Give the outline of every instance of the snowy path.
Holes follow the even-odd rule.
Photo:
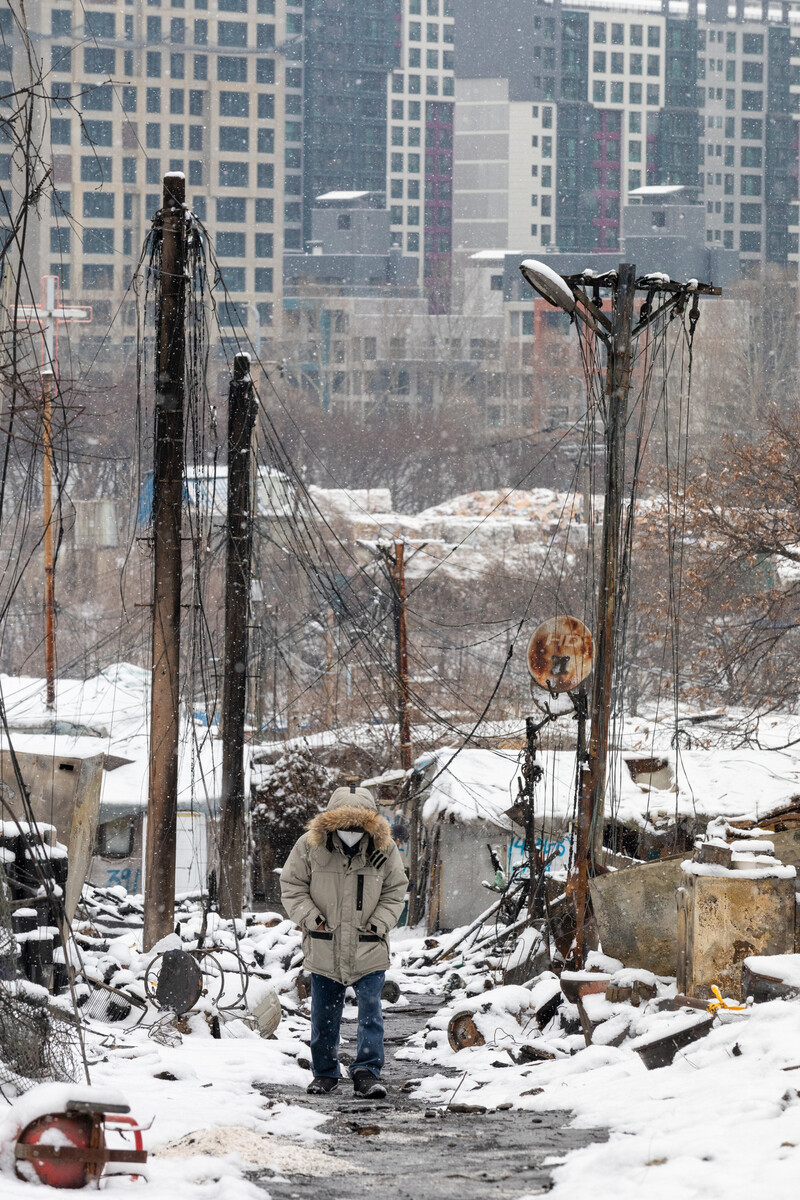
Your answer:
[[[387,1061],[383,1077],[390,1087],[388,1100],[374,1103],[354,1100],[350,1083],[344,1080],[334,1098],[312,1098],[292,1088],[264,1086],[262,1090],[271,1099],[296,1102],[332,1117],[320,1130],[331,1138],[324,1149],[339,1160],[342,1170],[326,1178],[287,1174],[284,1181],[265,1175],[250,1174],[249,1178],[266,1189],[274,1200],[360,1200],[377,1196],[393,1200],[501,1200],[511,1200],[549,1190],[552,1175],[545,1163],[605,1135],[565,1127],[570,1115],[562,1112],[534,1113],[517,1110],[484,1114],[453,1112],[437,1115],[409,1092],[399,1091],[402,1083],[434,1074],[434,1069],[394,1059],[394,1052],[439,1006],[429,997],[414,998],[410,1007],[385,1012]],[[354,1042],[355,1022],[343,1022],[343,1036]],[[454,1093],[461,1076],[454,1073],[452,1079]]]

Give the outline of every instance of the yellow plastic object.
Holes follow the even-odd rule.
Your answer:
[[[730,1011],[746,1011],[746,1005],[733,1005],[728,1003],[723,999],[719,989],[716,985],[712,985],[711,990],[717,999],[709,1003],[708,1008],[708,1012],[715,1013],[721,1008]]]

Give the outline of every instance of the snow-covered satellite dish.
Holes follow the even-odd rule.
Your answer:
[[[576,299],[564,279],[545,263],[533,259],[523,260],[520,266],[521,272],[528,283],[546,300],[553,306],[572,314],[576,306]]]
[[[535,683],[550,693],[561,693],[570,691],[580,684],[592,670],[594,662],[594,649],[592,635],[583,623],[571,616],[562,616],[545,621],[535,630],[528,647],[527,658],[529,671]]]

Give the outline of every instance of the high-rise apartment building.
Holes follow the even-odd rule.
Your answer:
[[[131,281],[151,218],[160,206],[162,177],[168,170],[185,172],[188,203],[210,232],[221,271],[215,290],[222,324],[267,330],[281,301],[282,226],[284,195],[284,97],[299,93],[302,73],[285,54],[276,55],[276,44],[287,40],[285,0],[128,0],[124,3],[45,1],[28,12],[32,53],[40,60],[44,87],[53,101],[43,127],[43,156],[52,168],[53,196],[39,228],[39,271],[59,275],[64,294],[73,302],[93,303],[96,314],[92,336],[102,335]],[[26,55],[16,9],[0,15],[0,27],[11,43],[6,61],[13,87],[28,83]],[[132,346],[135,333],[133,311],[123,306],[123,333]],[[21,172],[4,171],[17,194],[22,184]],[[29,248],[26,256],[29,277],[37,276]],[[12,90],[0,77],[0,91]]]
[[[706,243],[737,252],[744,267],[754,260],[786,265],[798,261],[798,113],[800,109],[800,43],[793,20],[795,5],[752,7],[715,0],[702,4],[662,0],[661,6],[569,0],[523,4],[518,0],[461,0],[456,19],[455,247],[472,250],[488,245],[531,251],[614,251],[619,247],[621,211],[631,193],[643,186],[680,184],[698,189],[706,209]]]

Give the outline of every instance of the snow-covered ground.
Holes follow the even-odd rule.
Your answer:
[[[778,1001],[719,1016],[709,1036],[679,1052],[671,1066],[648,1072],[632,1045],[637,1035],[662,1030],[681,1016],[664,1008],[675,991],[674,980],[656,980],[657,998],[636,1008],[592,996],[593,1019],[608,1018],[610,1032],[627,1031],[622,1045],[585,1045],[570,1005],[539,1030],[532,1009],[559,987],[555,976],[545,972],[531,987],[502,987],[502,959],[482,949],[455,952],[439,962],[421,930],[396,933],[391,977],[403,988],[402,1006],[412,992],[428,991],[441,998],[441,1005],[423,1030],[397,1051],[412,1078],[417,1061],[435,1069],[413,1093],[427,1109],[457,1104],[525,1111],[572,1110],[578,1127],[609,1129],[609,1140],[573,1152],[554,1166],[555,1200],[570,1200],[587,1192],[604,1200],[637,1200],[644,1192],[653,1200],[746,1200],[794,1196],[800,1159],[800,1001]],[[159,1015],[152,1007],[139,1025],[88,1020],[87,1048],[93,1086],[120,1091],[146,1129],[147,1183],[111,1178],[106,1186],[116,1192],[131,1189],[154,1200],[264,1200],[265,1192],[248,1178],[248,1171],[327,1176],[350,1169],[326,1131],[325,1117],[304,1104],[303,1088],[308,1081],[308,1007],[296,992],[299,937],[287,921],[257,913],[246,928],[211,923],[214,942],[234,945],[254,969],[250,1007],[272,986],[280,992],[285,1013],[274,1037],[265,1040],[241,1018],[223,1021],[221,1039],[213,1038],[203,1011],[191,1015],[177,1044],[163,1045],[147,1029]],[[135,992],[148,956],[140,955],[138,931],[131,930],[97,951],[83,949],[86,971]],[[30,1195],[30,1184],[14,1178],[10,1147],[14,1131],[14,1109],[8,1109],[0,1121],[2,1196],[17,1200]],[[452,1051],[445,1033],[450,1016],[470,1010],[486,1043]],[[190,947],[199,927],[199,913],[187,907],[182,919],[181,943]],[[258,1087],[285,1089],[285,1099],[269,1101]],[[458,932],[440,940],[439,950],[456,943]],[[599,957],[593,965],[614,971],[616,964]],[[508,1200],[523,1200],[511,1187]]]

